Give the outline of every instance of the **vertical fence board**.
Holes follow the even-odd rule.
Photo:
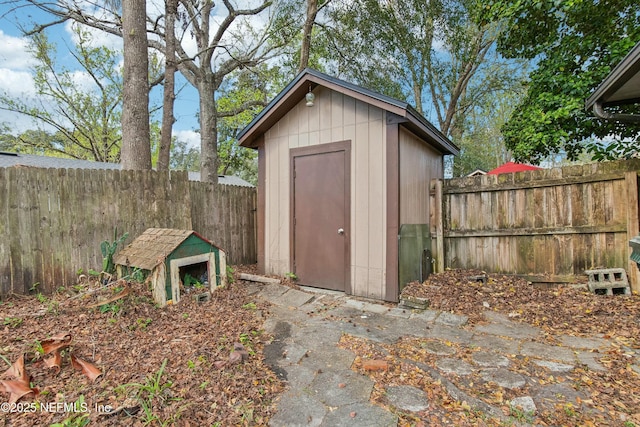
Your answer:
[[[585,269],[625,267],[635,283],[637,272],[629,261],[628,239],[638,234],[638,183],[639,159],[582,166],[577,166],[478,178],[460,178],[444,181],[442,200],[443,244],[445,267],[475,268],[492,271],[528,275],[546,275],[561,279],[582,275]],[[437,194],[433,191],[432,203],[435,207]]]
[[[119,238],[125,232],[129,233],[127,244],[149,227],[193,229],[214,242],[227,252],[228,259],[237,263],[255,263],[257,256],[255,233],[255,188],[235,187],[188,181],[187,172],[171,172],[103,170],[45,169],[22,167],[0,168],[0,296],[12,293],[27,294],[31,286],[39,281],[38,291],[49,292],[73,283],[79,270],[101,270],[103,257],[100,248],[101,241],[113,242],[115,229]]]

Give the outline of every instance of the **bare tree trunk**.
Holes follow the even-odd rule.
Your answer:
[[[124,58],[122,127],[122,136],[121,163],[123,169],[151,169],[149,113],[149,103],[148,62],[146,24],[146,5],[145,0],[122,0],[122,21],[124,48],[123,54]]]
[[[300,59],[298,71],[299,73],[308,67],[310,53],[312,33],[315,21],[318,11],[318,0],[307,0],[306,20],[303,26],[303,34],[300,53]]]
[[[215,95],[216,87],[213,76],[204,74],[198,83],[198,88],[200,103],[200,119],[201,141],[201,181],[218,184],[218,174],[217,170],[218,166],[217,137],[217,110],[215,100]]]
[[[170,161],[170,153],[172,138],[172,128],[174,121],[175,79],[176,66],[175,55],[176,42],[175,33],[175,23],[177,15],[177,0],[166,0],[165,7],[166,11],[165,24],[165,42],[166,46],[165,55],[165,70],[163,100],[163,110],[161,134],[157,166],[157,170],[168,170]]]

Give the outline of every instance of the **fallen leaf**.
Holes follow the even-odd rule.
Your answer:
[[[55,375],[59,374],[59,373],[61,369],[62,357],[60,351],[61,350],[56,350],[55,352],[54,350],[52,357],[45,359],[44,362],[47,367],[54,370],[55,371]]]
[[[350,413],[350,417],[353,418],[355,418],[357,414],[354,410],[353,412]]]
[[[88,377],[91,381],[95,381],[99,377],[102,375],[102,371],[97,367],[90,362],[84,360],[78,357],[77,358],[72,352],[70,355],[72,366],[76,369],[81,370],[84,375]]]
[[[30,394],[34,394],[35,390],[31,389],[28,383],[26,383],[21,380],[0,380],[0,386],[2,386],[4,392],[9,393],[10,395],[9,403],[15,403],[21,398]]]
[[[45,355],[50,353],[54,351],[61,350],[69,346],[72,338],[70,334],[66,333],[60,333],[50,338],[40,342]]]
[[[28,384],[29,382],[29,377],[25,370],[24,365],[24,354],[22,354],[13,364],[10,368],[6,370],[2,376],[3,377],[15,378],[16,380],[20,380]]]

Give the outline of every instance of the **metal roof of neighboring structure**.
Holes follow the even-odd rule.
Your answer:
[[[445,154],[459,154],[459,148],[436,128],[414,108],[406,102],[384,95],[311,69],[307,68],[297,75],[238,135],[238,141],[242,146],[255,148],[257,139],[305,97],[310,87],[322,86],[331,89],[398,115],[407,119],[407,127],[422,138],[427,139]]]
[[[190,236],[194,234],[208,243],[212,243],[192,230],[162,229],[164,228],[149,228],[139,236],[130,244],[120,251],[114,258],[115,265],[123,265],[146,270],[151,270],[161,263],[183,242]]]
[[[524,171],[531,170],[536,170],[543,169],[539,167],[531,165],[515,163],[516,162],[508,162],[500,166],[485,173],[488,175],[496,175],[504,173],[511,173]]]
[[[591,109],[596,103],[600,103],[604,105],[619,105],[640,102],[640,44],[639,42],[611,72],[595,90],[591,96],[586,100],[586,108]]]
[[[113,163],[92,161],[36,155],[0,151],[0,168],[19,166],[25,166],[43,168],[74,169],[120,170],[122,166],[118,163]],[[218,183],[225,185],[231,185],[249,187],[255,187],[252,184],[236,176],[228,175],[218,175]],[[200,172],[188,172],[188,179],[192,181],[200,181]]]

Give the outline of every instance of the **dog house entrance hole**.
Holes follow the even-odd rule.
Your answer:
[[[209,267],[208,262],[197,263],[179,267],[179,277],[186,293],[196,290],[200,291],[209,287]]]

